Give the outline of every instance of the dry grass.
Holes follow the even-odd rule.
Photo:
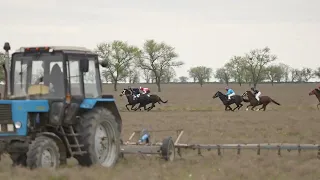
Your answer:
[[[273,87],[269,85],[259,86],[263,94],[268,95],[282,105],[269,104],[266,112],[257,112],[245,111],[245,106],[240,112],[224,112],[224,108],[219,99],[212,100],[212,95],[218,90],[223,91],[223,85],[206,85],[202,88],[196,85],[163,85],[163,92],[157,94],[164,100],[169,100],[168,104],[157,105],[153,112],[128,112],[123,108],[127,100],[119,98],[119,92],[115,93],[118,106],[121,110],[124,126],[123,138],[127,139],[132,131],[144,128],[151,129],[178,129],[182,128],[186,131],[180,142],[193,143],[249,143],[272,142],[313,143],[319,143],[320,135],[319,126],[320,128],[319,113],[315,106],[317,102],[314,96],[309,97],[308,93],[315,85],[277,85]],[[237,156],[235,151],[224,151],[222,157],[217,156],[215,151],[204,153],[204,157],[197,156],[197,152],[189,151],[183,151],[183,158],[170,163],[166,162],[155,157],[126,156],[126,159],[122,159],[114,169],[107,169],[99,167],[83,168],[78,166],[74,160],[70,160],[67,167],[61,168],[56,171],[39,170],[31,171],[21,168],[11,168],[9,159],[4,157],[0,164],[0,179],[47,179],[54,180],[75,179],[79,180],[108,179],[191,179],[298,179],[320,179],[320,162],[317,158],[317,152],[303,152],[300,156],[295,152],[283,152],[279,158],[276,151],[262,151],[260,157],[250,150],[243,151],[241,155]],[[243,93],[248,87],[247,85],[242,87],[233,86],[238,94]],[[105,87],[105,92],[111,91],[112,85]],[[125,87],[120,85],[119,89]],[[155,89],[155,85],[150,88]],[[160,134],[158,138],[162,138]]]

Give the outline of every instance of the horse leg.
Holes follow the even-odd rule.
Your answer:
[[[234,111],[230,106],[229,104],[228,106],[229,110]]]
[[[130,111],[128,107],[128,105],[129,105],[131,104],[127,104],[125,105],[128,111]],[[131,109],[132,111],[132,108]]]
[[[132,108],[134,108],[136,104],[134,104],[133,106],[132,104],[131,110],[135,110]]]
[[[234,112],[235,109],[239,108],[240,105],[238,104],[236,104],[236,106],[233,110]]]
[[[141,109],[142,105],[140,103],[139,106],[135,109],[133,110],[136,111],[137,111],[139,108],[141,112]]]
[[[243,105],[244,104],[240,103],[238,109],[239,111],[240,109]]]
[[[259,107],[259,110],[263,109],[264,112],[266,110],[266,106],[268,105],[264,104],[263,105],[260,109]]]
[[[320,101],[317,105],[318,111],[319,109]]]
[[[153,101],[152,105],[148,108],[148,112],[149,111],[154,108],[152,107],[155,107],[155,103]]]
[[[250,104],[248,106],[247,104],[246,111],[248,111],[248,108],[253,105]]]

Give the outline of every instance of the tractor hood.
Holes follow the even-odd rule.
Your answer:
[[[30,112],[47,112],[49,111],[49,107],[48,100],[0,100],[0,136],[24,136],[27,134],[28,114]]]

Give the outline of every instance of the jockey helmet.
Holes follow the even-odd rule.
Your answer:
[[[142,89],[141,85],[139,88],[140,89]]]
[[[229,90],[229,87],[225,87],[226,90]]]

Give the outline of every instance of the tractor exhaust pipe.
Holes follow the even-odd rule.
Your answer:
[[[4,92],[3,99],[7,99],[8,95],[10,91],[9,89],[10,85],[10,81],[9,77],[10,77],[9,71],[10,67],[10,57],[9,52],[11,49],[9,42],[5,42],[4,46],[3,47],[4,51],[5,49],[5,62],[2,66],[4,71],[5,79],[5,87]],[[1,99],[1,94],[0,97]]]
[[[3,99],[7,99],[8,91],[8,85],[7,81],[8,81],[7,77],[8,77],[6,66],[7,65],[3,64],[2,65],[4,71],[5,79],[5,83],[4,94]],[[1,93],[0,94],[0,98],[2,98]]]

